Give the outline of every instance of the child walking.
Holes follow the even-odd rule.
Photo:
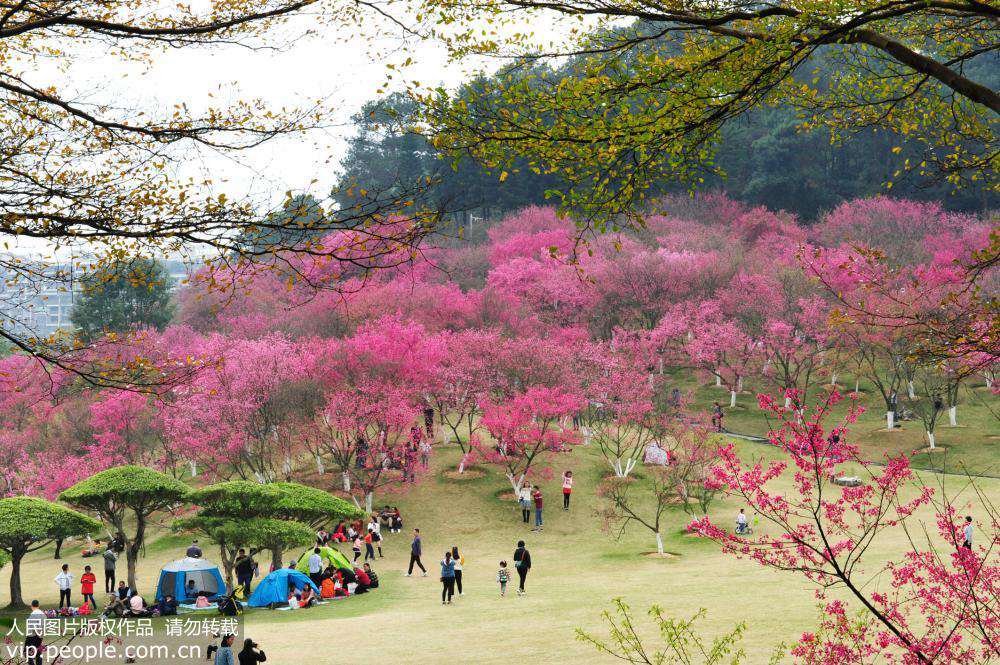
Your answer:
[[[360,535],[355,535],[352,544],[353,556],[353,562],[357,562],[361,556],[362,552],[362,540]]]
[[[563,491],[563,507],[564,511],[569,511],[570,499],[573,483],[573,476],[572,471],[568,470],[563,473],[562,493]]]
[[[500,596],[503,597],[505,596],[507,584],[509,580],[509,573],[507,569],[507,563],[504,559],[499,562],[500,567],[497,574],[497,581],[500,586]]]

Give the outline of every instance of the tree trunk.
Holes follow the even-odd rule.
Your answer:
[[[126,552],[128,587],[134,591],[138,591],[136,580],[136,576],[137,560],[143,544],[146,524],[145,516],[137,515],[137,521],[135,535],[131,542],[127,543]]]
[[[20,610],[26,607],[22,597],[20,568],[23,555],[22,553],[14,553],[11,558],[10,593],[10,602],[7,609],[15,609]]]
[[[832,372],[831,375],[831,380],[830,385],[832,386],[836,386],[837,384],[837,379],[838,377],[836,372]]]
[[[196,461],[190,459],[189,463],[191,476],[193,478],[198,476],[198,470]]]
[[[927,431],[926,434],[930,449],[936,449],[935,440],[935,436],[933,432]]]
[[[985,384],[987,388],[991,389],[993,385],[993,379],[989,377],[985,377]]]
[[[348,472],[344,471],[342,474],[342,484],[344,492],[351,492],[351,483],[350,476]]]
[[[664,372],[664,363],[662,358],[658,358],[658,374],[662,375]]]
[[[949,424],[953,427],[957,426],[957,406],[952,405],[949,409]]]
[[[365,496],[365,509],[367,514],[371,515],[373,511],[373,492],[368,492]]]
[[[859,379],[857,378],[856,377],[854,393],[859,393]]]
[[[730,408],[735,408],[736,406],[737,397],[737,393],[735,390],[731,390],[730,393]]]
[[[893,411],[889,410],[886,413],[887,430],[892,431],[894,427],[895,415]]]
[[[464,473],[466,460],[464,454],[463,456],[460,460],[458,467],[458,473],[460,474]]]
[[[277,548],[272,550],[272,567],[274,570],[278,570],[284,567],[282,559],[283,553],[283,549]]]
[[[786,395],[785,398],[784,404],[784,408],[787,409],[791,406],[791,397]]]
[[[660,532],[656,530],[655,534],[657,546],[657,552],[660,556],[664,554],[664,548],[662,536]]]
[[[908,381],[907,387],[908,391],[908,396],[911,400],[915,399],[915,389],[913,381]]]
[[[315,457],[317,473],[320,475],[323,475],[325,471],[324,465],[321,456],[317,454]]]
[[[720,375],[716,374],[715,377],[715,386],[720,388],[722,384]]]
[[[61,559],[61,548],[63,544],[63,540],[64,539],[60,538],[55,540],[55,546],[54,559],[57,560]]]
[[[738,376],[740,377],[737,377],[737,381],[736,388],[737,392],[742,392],[743,390],[743,380],[742,376]]]

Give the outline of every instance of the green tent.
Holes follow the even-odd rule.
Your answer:
[[[320,555],[324,562],[324,565],[331,565],[339,569],[353,570],[350,560],[337,549],[330,547],[320,547]],[[308,575],[308,560],[315,548],[308,548],[299,558],[296,565],[296,570]]]

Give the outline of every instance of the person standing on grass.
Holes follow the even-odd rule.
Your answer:
[[[533,530],[540,531],[543,529],[543,517],[542,513],[543,507],[543,496],[540,487],[536,486],[532,494],[532,498],[534,503],[535,513],[535,526]]]
[[[84,603],[89,602],[91,609],[96,609],[97,605],[94,596],[94,586],[97,580],[96,576],[92,571],[91,566],[87,565],[85,571],[81,577],[81,591]]]
[[[517,571],[519,578],[519,582],[518,595],[523,595],[525,592],[525,581],[532,564],[530,553],[526,547],[524,540],[519,540],[513,556],[514,565]]]
[[[961,547],[971,550],[973,545],[973,526],[972,522],[973,520],[971,516],[966,516],[965,520],[965,524],[963,528],[963,541]]]
[[[563,491],[563,507],[564,511],[569,511],[570,499],[573,483],[573,476],[572,471],[568,470],[563,473],[562,493]]]
[[[427,572],[420,559],[422,552],[422,545],[419,528],[414,528],[414,536],[411,545],[411,552],[407,576],[411,576],[413,571],[414,563],[418,566],[422,572],[422,576],[427,577]]]
[[[42,647],[43,643],[42,639],[44,632],[46,615],[40,608],[39,600],[31,600],[31,611],[25,625],[25,654],[27,661],[31,665],[42,665]]]
[[[361,556],[362,550],[362,539],[360,534],[356,534],[353,540],[352,545],[352,550],[354,554],[353,562],[356,563]]]
[[[453,546],[451,552],[451,556],[454,563],[455,577],[455,584],[458,595],[462,596],[464,595],[462,583],[463,578],[464,556],[460,555],[457,546]]]
[[[455,566],[456,562],[452,557],[452,551],[446,551],[440,563],[441,567],[442,597],[442,604],[451,604],[454,593],[456,576]]]
[[[114,592],[116,583],[116,567],[118,556],[113,547],[113,543],[109,542],[106,549],[103,554],[105,578],[105,589],[106,593],[110,593]]]
[[[315,547],[313,553],[309,556],[307,564],[309,576],[312,582],[318,587],[321,583],[321,578],[323,566],[320,547]]]
[[[500,596],[505,597],[506,588],[509,581],[509,573],[507,567],[507,563],[504,559],[499,562],[499,569],[497,575],[497,581],[500,586]]]
[[[240,548],[234,566],[237,577],[237,584],[242,587],[245,595],[250,596],[252,581],[255,572],[256,564],[252,557],[247,555],[245,549]]]
[[[371,516],[370,521],[368,525],[368,529],[371,534],[373,546],[377,548],[379,558],[383,558],[381,543],[382,542],[381,531],[381,526],[378,517],[378,515],[373,513]]]
[[[71,593],[73,576],[69,571],[69,564],[62,564],[61,571],[54,579],[54,580],[60,591],[59,608],[66,607],[71,607]]]
[[[370,525],[364,540],[365,546],[365,550],[364,561],[374,560],[376,558],[373,545],[374,539],[374,535]]]
[[[530,522],[531,507],[532,503],[532,486],[529,484],[525,484],[521,489],[518,496],[518,500],[522,511],[523,524],[529,524]]]

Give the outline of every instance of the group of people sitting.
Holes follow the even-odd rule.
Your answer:
[[[365,593],[372,589],[378,588],[379,582],[377,574],[371,569],[370,564],[364,563],[363,568],[341,569],[329,565],[318,577],[320,593],[317,595],[312,585],[305,585],[301,590],[296,587],[294,581],[289,580],[288,606],[294,609],[308,608],[323,600]]]
[[[120,618],[131,618],[161,616],[172,616],[177,614],[178,602],[173,596],[168,595],[152,606],[148,605],[143,597],[137,592],[128,587],[124,581],[120,581],[115,592],[109,595],[108,603],[104,611],[104,616],[114,616]]]

